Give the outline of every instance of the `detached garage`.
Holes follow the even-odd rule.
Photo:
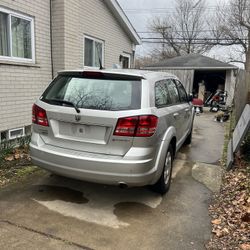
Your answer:
[[[238,69],[236,66],[219,61],[209,57],[196,54],[188,54],[190,55],[181,56],[170,59],[164,60],[154,64],[146,66],[143,69],[158,71],[168,72],[176,75],[182,82],[187,91],[194,94],[197,94],[202,91],[204,95],[204,100],[212,93],[213,93],[218,89],[224,90],[228,93],[227,104],[231,104],[233,99],[236,80]]]

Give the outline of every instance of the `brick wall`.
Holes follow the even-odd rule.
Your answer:
[[[32,104],[41,94],[45,87],[51,80],[51,61],[50,38],[50,0],[44,0],[43,1],[37,0],[29,1],[25,0],[1,0],[0,5],[3,8],[8,8],[18,13],[24,14],[34,17],[35,33],[35,50],[36,54],[35,63],[30,66],[23,64],[20,65],[13,63],[11,65],[0,59],[0,131],[30,125],[31,121],[31,110]]]

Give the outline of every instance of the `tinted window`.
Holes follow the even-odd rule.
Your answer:
[[[139,109],[141,106],[141,81],[133,80],[94,79],[90,79],[78,77],[66,76],[59,76],[49,87],[45,92],[42,97],[42,101],[52,104],[57,105],[61,105],[58,100],[71,102],[79,108],[91,109],[104,110],[120,110]]]
[[[187,94],[183,86],[180,81],[178,81],[176,80],[178,90],[179,90],[180,101],[183,102],[188,102]]]
[[[169,93],[170,98],[171,100],[171,104],[175,104],[180,103],[179,95],[178,90],[175,83],[172,79],[168,79],[167,81],[167,85]]]
[[[165,80],[164,80],[156,83],[155,88],[155,103],[156,107],[160,107],[165,106],[171,104],[170,98],[168,92],[167,84]]]

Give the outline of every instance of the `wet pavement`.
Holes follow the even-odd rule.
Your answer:
[[[46,173],[40,176],[35,176],[23,183],[8,188],[0,192],[0,249],[142,249],[161,249],[165,250],[186,249],[195,250],[204,249],[204,243],[210,238],[210,220],[207,209],[211,194],[210,189],[199,180],[199,171],[197,175],[198,181],[192,177],[195,164],[210,163],[215,164],[220,158],[223,142],[223,125],[213,121],[213,114],[208,113],[196,117],[194,125],[194,133],[192,146],[183,147],[177,156],[173,173],[173,179],[170,191],[167,195],[161,196],[146,188],[139,188],[121,189],[117,187],[93,184],[56,176]]]
[[[205,113],[195,117],[195,121],[193,129],[192,145],[187,147],[182,147],[179,153],[179,157],[189,161],[196,161],[205,163],[209,164],[213,164],[217,165],[221,157],[222,150],[224,143],[224,123],[219,123],[214,121],[214,117],[215,113],[208,112],[205,108]]]

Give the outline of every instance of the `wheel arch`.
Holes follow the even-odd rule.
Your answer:
[[[158,153],[155,164],[156,171],[156,175],[152,182],[153,185],[160,177],[163,170],[165,158],[165,157],[170,144],[171,145],[173,149],[174,157],[176,153],[176,146],[177,142],[176,133],[176,129],[173,127],[169,127],[166,131],[163,137],[159,148]]]

